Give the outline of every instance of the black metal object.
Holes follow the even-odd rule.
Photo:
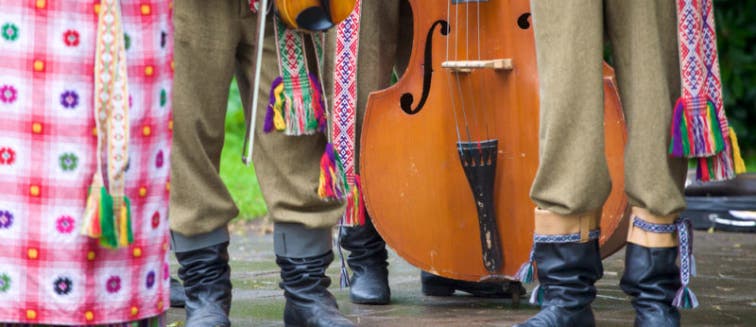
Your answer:
[[[705,183],[697,182],[690,182],[685,191],[687,206],[686,210],[681,213],[682,217],[690,219],[695,229],[703,230],[713,228],[714,230],[734,232],[747,232],[752,233],[756,232],[756,173],[747,173],[739,175],[734,179],[726,181],[709,182]],[[694,179],[690,175],[689,180]]]
[[[498,140],[487,140],[480,142],[458,142],[457,144],[462,166],[472,190],[478,214],[483,263],[487,271],[492,274],[498,271],[502,265],[503,257],[497,224],[494,203],[494,185],[496,166],[496,160],[498,148]]]

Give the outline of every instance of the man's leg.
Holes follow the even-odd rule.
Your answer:
[[[273,28],[269,21],[266,31],[260,90],[261,97],[254,111],[251,110],[253,72],[251,68],[255,54],[253,50],[256,40],[255,27],[256,19],[251,14],[244,21],[242,42],[237,53],[238,62],[236,75],[243,104],[247,113],[257,114],[253,157],[256,174],[266,202],[269,216],[274,223],[274,247],[277,263],[281,269],[281,287],[284,291],[286,302],[283,319],[286,326],[354,326],[351,322],[339,312],[335,298],[327,289],[331,282],[325,271],[333,260],[332,243],[332,228],[344,211],[343,204],[336,202],[327,202],[320,199],[317,194],[320,158],[325,148],[325,137],[321,134],[309,136],[287,136],[280,132],[263,133],[263,126],[271,83],[278,74]]]
[[[602,205],[610,193],[611,186],[604,151],[602,67],[603,41],[603,0],[533,0],[532,7],[540,88],[539,166],[530,195],[536,204],[534,253],[539,283],[536,296],[541,302],[541,312],[520,326],[593,326],[596,322],[590,305],[596,296],[595,283],[603,273],[598,247],[598,228]]]
[[[687,165],[685,159],[670,157],[666,152],[670,141],[669,130],[673,105],[679,95],[680,79],[677,45],[676,7],[673,1],[629,1],[607,0],[606,7],[608,35],[612,43],[617,76],[628,128],[628,141],[625,160],[626,174],[626,192],[633,207],[626,251],[625,271],[621,280],[621,288],[633,298],[633,305],[637,311],[635,326],[679,326],[679,312],[672,304],[676,291],[680,288],[679,269],[676,264],[678,252],[675,221],[685,206],[683,187]]]
[[[187,327],[229,326],[228,314],[231,303],[231,287],[227,248],[229,238],[226,223],[239,213],[219,175],[220,156],[224,138],[224,125],[229,84],[233,72],[234,54],[239,33],[232,24],[239,18],[239,7],[235,0],[215,1],[211,3],[200,0],[176,1],[174,15],[175,37],[174,123],[173,135],[170,213],[173,247],[180,265],[179,276],[183,281],[186,295]]]

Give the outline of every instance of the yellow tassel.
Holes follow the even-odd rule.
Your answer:
[[[274,92],[276,100],[275,104],[273,108],[274,112],[274,125],[277,131],[281,131],[285,130],[286,124],[282,112],[285,101],[283,93],[284,93],[284,86],[282,82],[280,85],[275,88]]]
[[[100,212],[99,208],[100,202],[100,188],[95,183],[90,189],[86,202],[85,210],[83,215],[84,225],[82,231],[83,235],[94,238],[99,238],[102,234],[100,223]]]
[[[119,229],[118,238],[118,243],[120,247],[128,246],[129,243],[128,238],[128,211],[125,205],[122,204],[118,212],[118,231]]]
[[[746,166],[741,154],[740,148],[738,142],[737,136],[733,128],[730,128],[729,133],[732,149],[732,153],[735,173],[737,174],[746,173]]]
[[[320,198],[326,198],[327,196],[325,189],[326,189],[326,178],[324,170],[321,168],[319,175],[319,181],[318,194]]]

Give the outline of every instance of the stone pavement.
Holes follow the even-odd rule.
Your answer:
[[[421,294],[418,270],[392,252],[389,257],[390,281],[392,300],[391,305],[381,306],[356,305],[349,302],[348,289],[338,289],[338,257],[328,270],[333,282],[331,289],[338,299],[342,311],[359,326],[510,326],[536,313],[539,309],[526,303],[526,297],[518,308],[514,308],[511,301],[473,298],[459,293],[452,297],[426,297]],[[756,326],[756,240],[753,234],[696,231],[694,243],[698,272],[691,285],[702,305],[696,310],[683,312],[683,326]],[[282,315],[285,299],[277,284],[279,278],[272,248],[272,235],[251,231],[239,231],[238,227],[232,239],[231,255],[234,290],[231,317],[234,326],[283,326]],[[598,282],[599,294],[594,306],[598,326],[632,326],[634,314],[629,300],[618,286],[623,267],[624,252],[620,252],[604,260],[605,276]],[[169,322],[180,322],[185,315],[182,309],[170,309]],[[534,285],[527,285],[529,292]],[[175,261],[173,267],[175,277]]]

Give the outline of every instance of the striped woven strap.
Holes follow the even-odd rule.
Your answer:
[[[94,184],[104,181],[111,195],[114,199],[113,209],[120,209],[125,193],[125,173],[128,162],[129,124],[129,100],[127,80],[127,68],[124,39],[119,0],[105,0],[101,2],[98,22],[95,67],[94,111],[97,129],[97,171],[94,180]],[[103,175],[102,168],[107,166],[107,175]]]
[[[97,30],[97,38],[94,71],[94,113],[97,137],[96,161],[97,165],[90,188],[82,218],[82,234],[99,240],[101,245],[108,248],[117,248],[125,246],[134,241],[131,227],[129,202],[125,195],[125,175],[128,163],[129,123],[129,99],[127,83],[127,67],[119,0],[104,0],[100,3]]]
[[[331,138],[343,163],[348,182],[351,187],[355,184],[355,144],[357,101],[357,93],[358,89],[357,76],[361,6],[361,1],[357,1],[355,9],[348,18],[337,26],[337,38],[334,71],[334,100],[333,118],[331,132]]]

